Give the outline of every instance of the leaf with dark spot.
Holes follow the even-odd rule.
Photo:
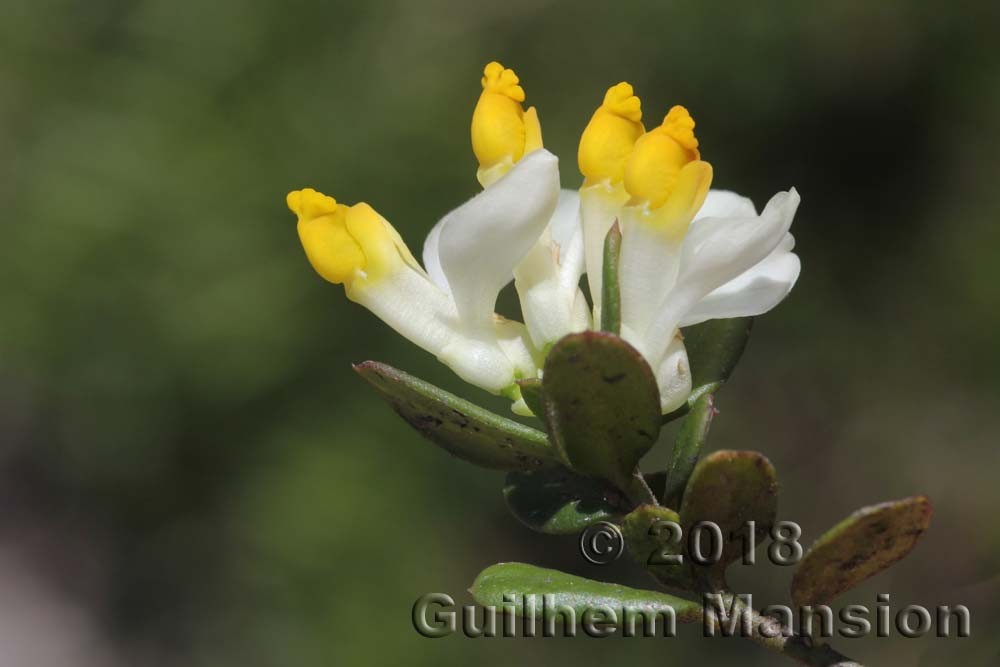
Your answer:
[[[932,506],[925,496],[915,496],[862,508],[829,530],[817,540],[799,563],[792,582],[792,597],[796,606],[829,604],[839,595],[889,567],[907,555],[929,526]]]
[[[533,470],[556,465],[556,454],[544,433],[486,410],[409,374],[379,362],[367,361],[354,366],[354,370],[374,388],[387,403],[409,424],[424,437],[459,458],[487,468],[505,470]]]
[[[546,360],[542,384],[545,397],[545,417],[553,443],[565,461],[575,470],[583,474],[605,478],[625,489],[639,460],[654,445],[660,429],[659,393],[652,370],[638,352],[622,339],[610,333],[589,331],[565,336],[552,348]]]

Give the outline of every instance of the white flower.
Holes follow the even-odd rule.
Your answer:
[[[287,204],[298,216],[298,233],[311,264],[328,281],[344,284],[348,297],[370,309],[398,332],[437,357],[468,382],[515,399],[515,411],[526,411],[515,380],[539,376],[547,349],[566,334],[587,329],[599,321],[604,237],[617,219],[623,234],[620,259],[621,335],[644,355],[657,376],[663,413],[679,408],[691,392],[691,374],[679,328],[711,319],[758,315],[776,306],[792,288],[801,268],[789,230],[799,199],[794,189],[775,195],[759,216],[750,200],[730,192],[710,190],[712,167],[700,158],[693,120],[683,107],[673,107],[660,125],[647,133],[641,122],[641,104],[627,82],[611,87],[581,137],[578,160],[585,179],[580,191],[561,190],[557,158],[543,148],[540,126],[535,108],[523,109],[525,95],[514,72],[492,62],[484,69],[483,90],[473,115],[471,136],[483,191],[442,218],[429,232],[423,248],[424,271],[390,224],[365,203],[349,207],[310,189],[290,193]],[[504,319],[494,313],[498,293],[513,279],[525,323]],[[589,306],[579,285],[585,271],[593,303]]]

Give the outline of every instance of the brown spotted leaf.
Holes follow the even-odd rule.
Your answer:
[[[486,410],[420,379],[380,362],[367,361],[354,366],[354,370],[374,388],[406,422],[427,439],[459,458],[486,468],[505,470],[535,470],[556,464],[555,452],[544,433]]]
[[[568,465],[579,473],[606,478],[622,488],[626,488],[639,460],[655,444],[660,428],[659,394],[655,378],[649,366],[638,352],[621,338],[606,332],[587,331],[566,336],[556,343],[547,356],[542,381],[545,399],[545,416],[552,442]]]
[[[884,570],[907,555],[928,527],[931,514],[931,504],[925,496],[915,496],[862,508],[830,529],[813,544],[797,568],[792,581],[792,597],[796,606],[829,604],[839,595]]]

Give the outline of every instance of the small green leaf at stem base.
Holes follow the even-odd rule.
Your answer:
[[[624,518],[621,528],[631,556],[665,585],[683,589],[691,589],[692,579],[687,563],[679,514],[670,509],[658,506],[644,505],[635,509]]]
[[[486,468],[505,470],[534,470],[557,465],[557,456],[545,433],[500,416],[393,367],[379,362],[367,361],[353,367],[406,422],[423,436],[458,458]]]
[[[817,539],[798,565],[792,581],[792,598],[796,606],[829,604],[839,595],[891,566],[909,553],[929,526],[932,505],[925,496],[915,496],[863,508],[846,518]]]

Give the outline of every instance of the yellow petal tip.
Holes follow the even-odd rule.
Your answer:
[[[286,197],[286,203],[289,209],[301,219],[309,220],[333,213],[337,210],[338,205],[335,199],[311,188],[305,188],[289,192]]]
[[[632,85],[627,82],[621,82],[607,89],[602,106],[615,115],[627,120],[638,123],[642,118],[641,101],[634,93]]]
[[[524,90],[519,84],[519,78],[513,70],[505,67],[497,61],[492,61],[484,67],[481,83],[484,91],[501,94],[517,102],[523,102],[526,96]]]

